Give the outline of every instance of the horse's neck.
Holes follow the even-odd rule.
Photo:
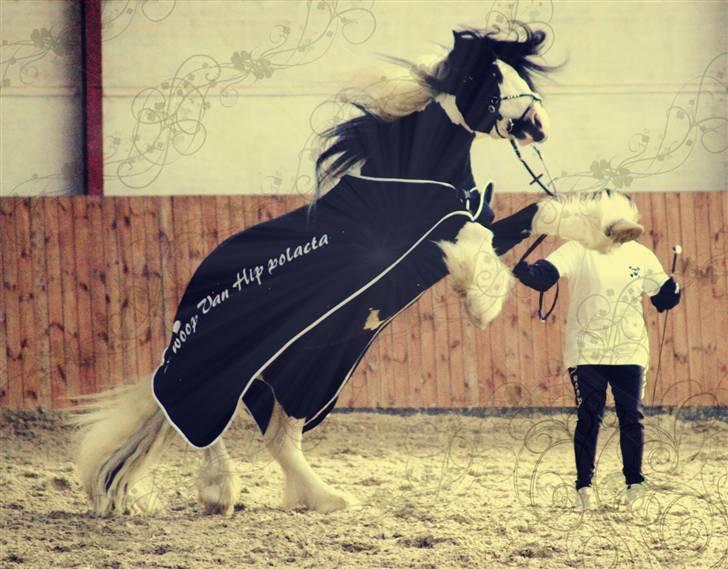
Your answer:
[[[439,104],[432,102],[424,110],[409,115],[387,124],[376,141],[368,141],[368,156],[361,170],[362,174],[371,176],[434,180],[446,182],[460,188],[474,186],[469,154],[474,136],[463,127],[453,123]]]

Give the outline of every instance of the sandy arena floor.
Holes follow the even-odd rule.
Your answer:
[[[256,431],[244,419],[226,435],[244,487],[232,518],[201,516],[196,504],[193,486],[200,457],[177,441],[148,481],[156,490],[162,509],[153,515],[100,519],[90,516],[73,470],[73,432],[55,415],[7,412],[0,416],[0,569],[103,568],[126,569],[149,568],[185,569],[235,567],[358,568],[564,568],[728,568],[728,423],[717,420],[683,421],[672,416],[648,417],[645,470],[655,492],[639,510],[631,512],[618,500],[623,487],[613,412],[608,413],[602,433],[596,486],[602,506],[583,515],[573,506],[571,437],[574,415],[513,415],[483,418],[450,415],[405,417],[368,414],[335,414],[305,439],[309,458],[323,478],[356,495],[365,503],[361,508],[327,515],[278,509],[281,475],[265,453]]]

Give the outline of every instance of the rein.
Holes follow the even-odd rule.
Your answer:
[[[510,142],[512,147],[517,157],[533,180],[528,184],[531,185],[537,183],[550,197],[555,197],[556,193],[548,188],[541,180],[543,174],[536,175],[522,156],[522,155],[515,141],[511,137]],[[545,171],[548,173],[543,157],[539,150],[534,146],[534,150],[544,166]],[[554,184],[553,180],[552,178],[550,184]]]
[[[555,295],[552,304],[545,314],[543,310],[544,304],[544,292],[539,291],[538,314],[540,320],[545,321],[553,312],[556,306],[559,296],[559,284],[557,280]],[[532,243],[520,258],[517,264],[523,262],[543,241],[547,236],[546,234],[542,234]]]
[[[533,180],[528,185],[538,184],[550,197],[556,197],[556,192],[548,188],[541,180],[543,174],[536,175],[525,160],[517,146],[516,142],[511,137],[510,142],[517,157]],[[544,313],[543,309],[544,303],[544,291],[539,291],[538,315],[541,321],[545,321],[553,312],[556,306],[559,295],[559,284],[557,281],[555,296],[550,308]],[[546,234],[542,234],[532,243],[518,261],[519,264],[524,261],[546,237]],[[536,146],[532,146],[550,179],[550,183],[555,189],[555,184],[549,172],[540,150]]]

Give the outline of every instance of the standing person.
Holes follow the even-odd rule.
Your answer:
[[[641,398],[649,359],[649,341],[643,314],[641,295],[646,293],[659,313],[678,305],[680,297],[679,286],[672,277],[667,275],[653,252],[635,241],[625,242],[606,254],[587,249],[577,242],[569,241],[548,256],[532,264],[522,261],[514,269],[514,275],[527,286],[539,291],[547,291],[562,277],[568,278],[570,300],[566,327],[565,360],[573,386],[578,410],[574,442],[577,475],[576,486],[582,508],[590,508],[597,439],[605,405],[607,384],[611,385],[619,421],[620,441],[627,498],[631,505],[645,493],[642,465],[644,440]]]

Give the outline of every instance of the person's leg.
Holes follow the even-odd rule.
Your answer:
[[[569,373],[574,389],[577,407],[577,423],[574,438],[574,446],[577,474],[576,489],[590,486],[595,468],[595,458],[598,434],[604,411],[606,396],[607,379],[601,369],[605,366],[581,365],[574,368],[569,368]]]
[[[645,481],[641,470],[643,457],[644,437],[643,416],[641,401],[641,392],[644,379],[644,368],[636,365],[621,365],[617,366],[609,366],[609,380],[614,397],[616,410],[619,421],[620,435],[620,444],[623,462],[623,471],[627,486]]]

